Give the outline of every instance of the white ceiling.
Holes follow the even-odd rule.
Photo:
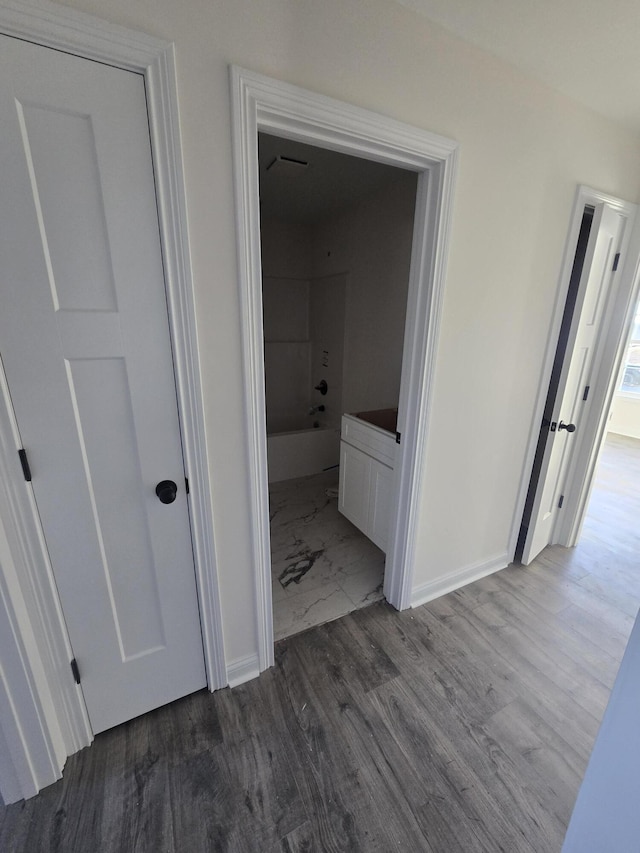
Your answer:
[[[561,92],[602,114],[640,132],[640,0],[396,0],[406,6],[431,19],[453,33],[521,69]]]
[[[261,216],[305,224],[313,224],[372,194],[391,182],[405,179],[415,181],[415,175],[399,168],[259,132],[259,167]],[[291,176],[266,169],[277,155],[308,162],[309,166],[298,175]]]

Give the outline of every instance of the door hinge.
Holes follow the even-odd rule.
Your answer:
[[[615,254],[612,270],[613,271],[615,272],[618,268],[620,258],[620,254],[619,252]]]
[[[190,492],[189,481],[187,477],[185,477],[185,486],[186,494],[188,495]]]
[[[78,665],[75,658],[71,660],[70,664],[73,676],[75,680],[75,683],[79,685],[81,682],[80,673]]]
[[[398,443],[398,446],[401,442],[401,433],[397,431],[396,430],[395,439],[397,445]]]
[[[558,508],[562,508],[564,500],[564,495],[561,495],[558,504]]]
[[[587,401],[588,395],[589,395],[590,387],[588,384],[585,388],[582,400],[585,401]]]
[[[24,477],[27,482],[32,482],[32,477],[31,472],[29,464],[27,457],[26,450],[23,448],[18,450],[20,460],[22,467]]]

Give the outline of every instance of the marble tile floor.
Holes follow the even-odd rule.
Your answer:
[[[385,554],[338,512],[338,469],[320,474],[276,483],[270,486],[270,506],[274,637],[278,640],[306,629],[338,618],[383,598],[382,590]]]

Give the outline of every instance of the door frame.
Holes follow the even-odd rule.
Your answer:
[[[559,337],[581,223],[585,206],[607,203],[628,220],[622,239],[622,265],[614,301],[601,321],[609,325],[603,349],[595,355],[599,360],[591,387],[591,405],[578,440],[573,444],[565,486],[565,499],[562,517],[555,521],[553,539],[567,548],[576,544],[586,511],[600,449],[606,434],[606,423],[624,350],[624,344],[629,330],[640,279],[640,218],[636,215],[637,205],[584,185],[578,185],[576,192],[563,257],[551,322],[517,499],[515,505],[509,541],[509,562],[514,560],[528,490]]]
[[[400,610],[411,606],[419,503],[423,474],[424,450],[428,435],[438,336],[441,318],[458,151],[458,143],[379,114],[234,66],[230,69],[239,279],[241,304],[245,399],[249,462],[251,518],[259,671],[273,665],[273,632],[265,403],[258,165],[258,135],[260,131],[415,171],[418,176],[397,430],[402,434],[394,476],[396,514],[391,524],[383,593],[391,604]]]
[[[190,483],[189,512],[208,689],[225,687],[228,681],[224,649],[200,373],[179,122],[175,58],[173,44],[43,0],[34,5],[24,0],[2,0],[0,7],[0,33],[142,74],[145,82],[167,302],[185,471]],[[70,646],[33,499],[16,462],[18,436],[3,377],[0,381],[0,481],[12,484],[0,494],[0,506],[9,514],[6,533],[10,548],[10,559],[0,550],[0,601],[13,627],[20,664],[11,668],[0,686],[0,736],[14,730],[20,734],[12,756],[13,768],[0,769],[0,791],[29,796],[60,777],[65,758],[93,740],[82,696],[69,672]],[[30,684],[35,716],[41,727],[24,728],[25,709],[11,689],[24,677]]]
[[[640,217],[636,211],[627,247],[627,257],[622,267],[618,289],[612,309],[610,325],[604,346],[601,365],[593,383],[594,405],[590,414],[590,432],[582,436],[574,451],[567,477],[566,512],[556,521],[555,536],[559,544],[570,548],[577,544],[586,514],[602,446],[606,438],[608,421],[616,390],[619,385],[623,369],[623,361],[633,321],[640,288]]]

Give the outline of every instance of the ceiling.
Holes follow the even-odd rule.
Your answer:
[[[461,38],[478,46],[605,116],[640,133],[640,0],[396,0],[401,4],[431,19]]]
[[[277,219],[281,221],[313,224],[348,206],[372,194],[401,175],[410,175],[405,170],[356,157],[269,135],[260,132],[259,145],[260,206],[262,216]],[[308,162],[309,166],[295,176],[267,169],[277,155]]]

